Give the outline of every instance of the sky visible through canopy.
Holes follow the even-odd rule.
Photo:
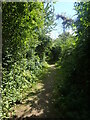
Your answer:
[[[55,11],[55,15],[60,14],[62,14],[70,18],[75,19],[75,15],[74,17],[75,13],[74,6],[74,2],[56,2],[54,5]],[[61,19],[54,21],[58,24],[57,25],[55,28],[55,30],[54,30],[50,33],[50,37],[53,39],[57,38],[59,34],[61,34],[63,32],[62,25],[62,20]],[[70,34],[72,31],[73,30],[69,30]]]

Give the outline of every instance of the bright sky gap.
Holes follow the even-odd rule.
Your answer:
[[[76,15],[74,8],[74,2],[56,2],[54,5],[55,11],[55,15],[60,14],[62,14],[70,18],[75,19],[75,13]],[[61,19],[54,21],[58,24],[57,25],[55,28],[55,30],[54,30],[50,33],[50,37],[53,39],[57,38],[59,34],[61,34],[63,32],[62,25],[62,20]],[[72,33],[72,31],[73,30],[69,29],[69,32]]]

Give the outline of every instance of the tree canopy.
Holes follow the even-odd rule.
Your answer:
[[[15,113],[13,112],[12,108],[15,104],[22,103],[23,99],[27,96],[27,91],[34,87],[33,86],[38,83],[40,75],[48,68],[49,64],[55,64],[58,75],[55,79],[54,89],[53,94],[55,107],[60,113],[60,117],[64,119],[83,120],[89,120],[89,113],[90,109],[88,105],[90,100],[89,96],[90,92],[90,83],[89,85],[90,77],[90,39],[89,41],[90,33],[89,31],[90,27],[90,2],[74,2],[74,8],[77,14],[77,20],[74,22],[71,18],[67,18],[66,16],[59,14],[56,17],[57,21],[60,18],[64,21],[62,22],[63,26],[63,33],[58,36],[53,42],[52,38],[49,35],[56,25],[55,18],[53,2],[47,2],[49,3],[43,2],[3,2],[2,5],[2,53],[3,51],[2,58],[3,76],[1,90],[2,88],[2,116],[0,113],[1,119],[6,119],[10,118],[10,115],[14,116]],[[74,31],[75,35],[71,34],[64,30],[69,26],[75,27],[76,30]]]

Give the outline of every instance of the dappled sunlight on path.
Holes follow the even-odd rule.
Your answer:
[[[53,97],[52,97],[54,82],[55,82],[55,78],[56,72],[55,65],[50,65],[48,69],[48,70],[47,74],[46,72],[43,78],[42,77],[40,81],[36,86],[36,87],[32,89],[32,90],[28,95],[26,99],[21,103],[23,104],[16,105],[15,109],[16,115],[17,116],[16,120],[28,119],[33,117],[34,118],[57,118],[59,117],[57,111],[55,110],[54,101]]]

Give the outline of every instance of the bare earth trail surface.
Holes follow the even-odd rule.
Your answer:
[[[35,87],[36,88],[33,88],[31,92],[27,95],[27,98],[21,103],[23,104],[20,104],[16,105],[15,110],[17,118],[14,120],[21,120],[25,119],[25,120],[29,119],[28,120],[31,118],[57,118],[59,117],[54,105],[54,100],[52,96],[53,92],[54,83],[55,83],[56,74],[56,70],[55,65],[50,65],[50,68],[49,66],[47,74],[45,74]]]

